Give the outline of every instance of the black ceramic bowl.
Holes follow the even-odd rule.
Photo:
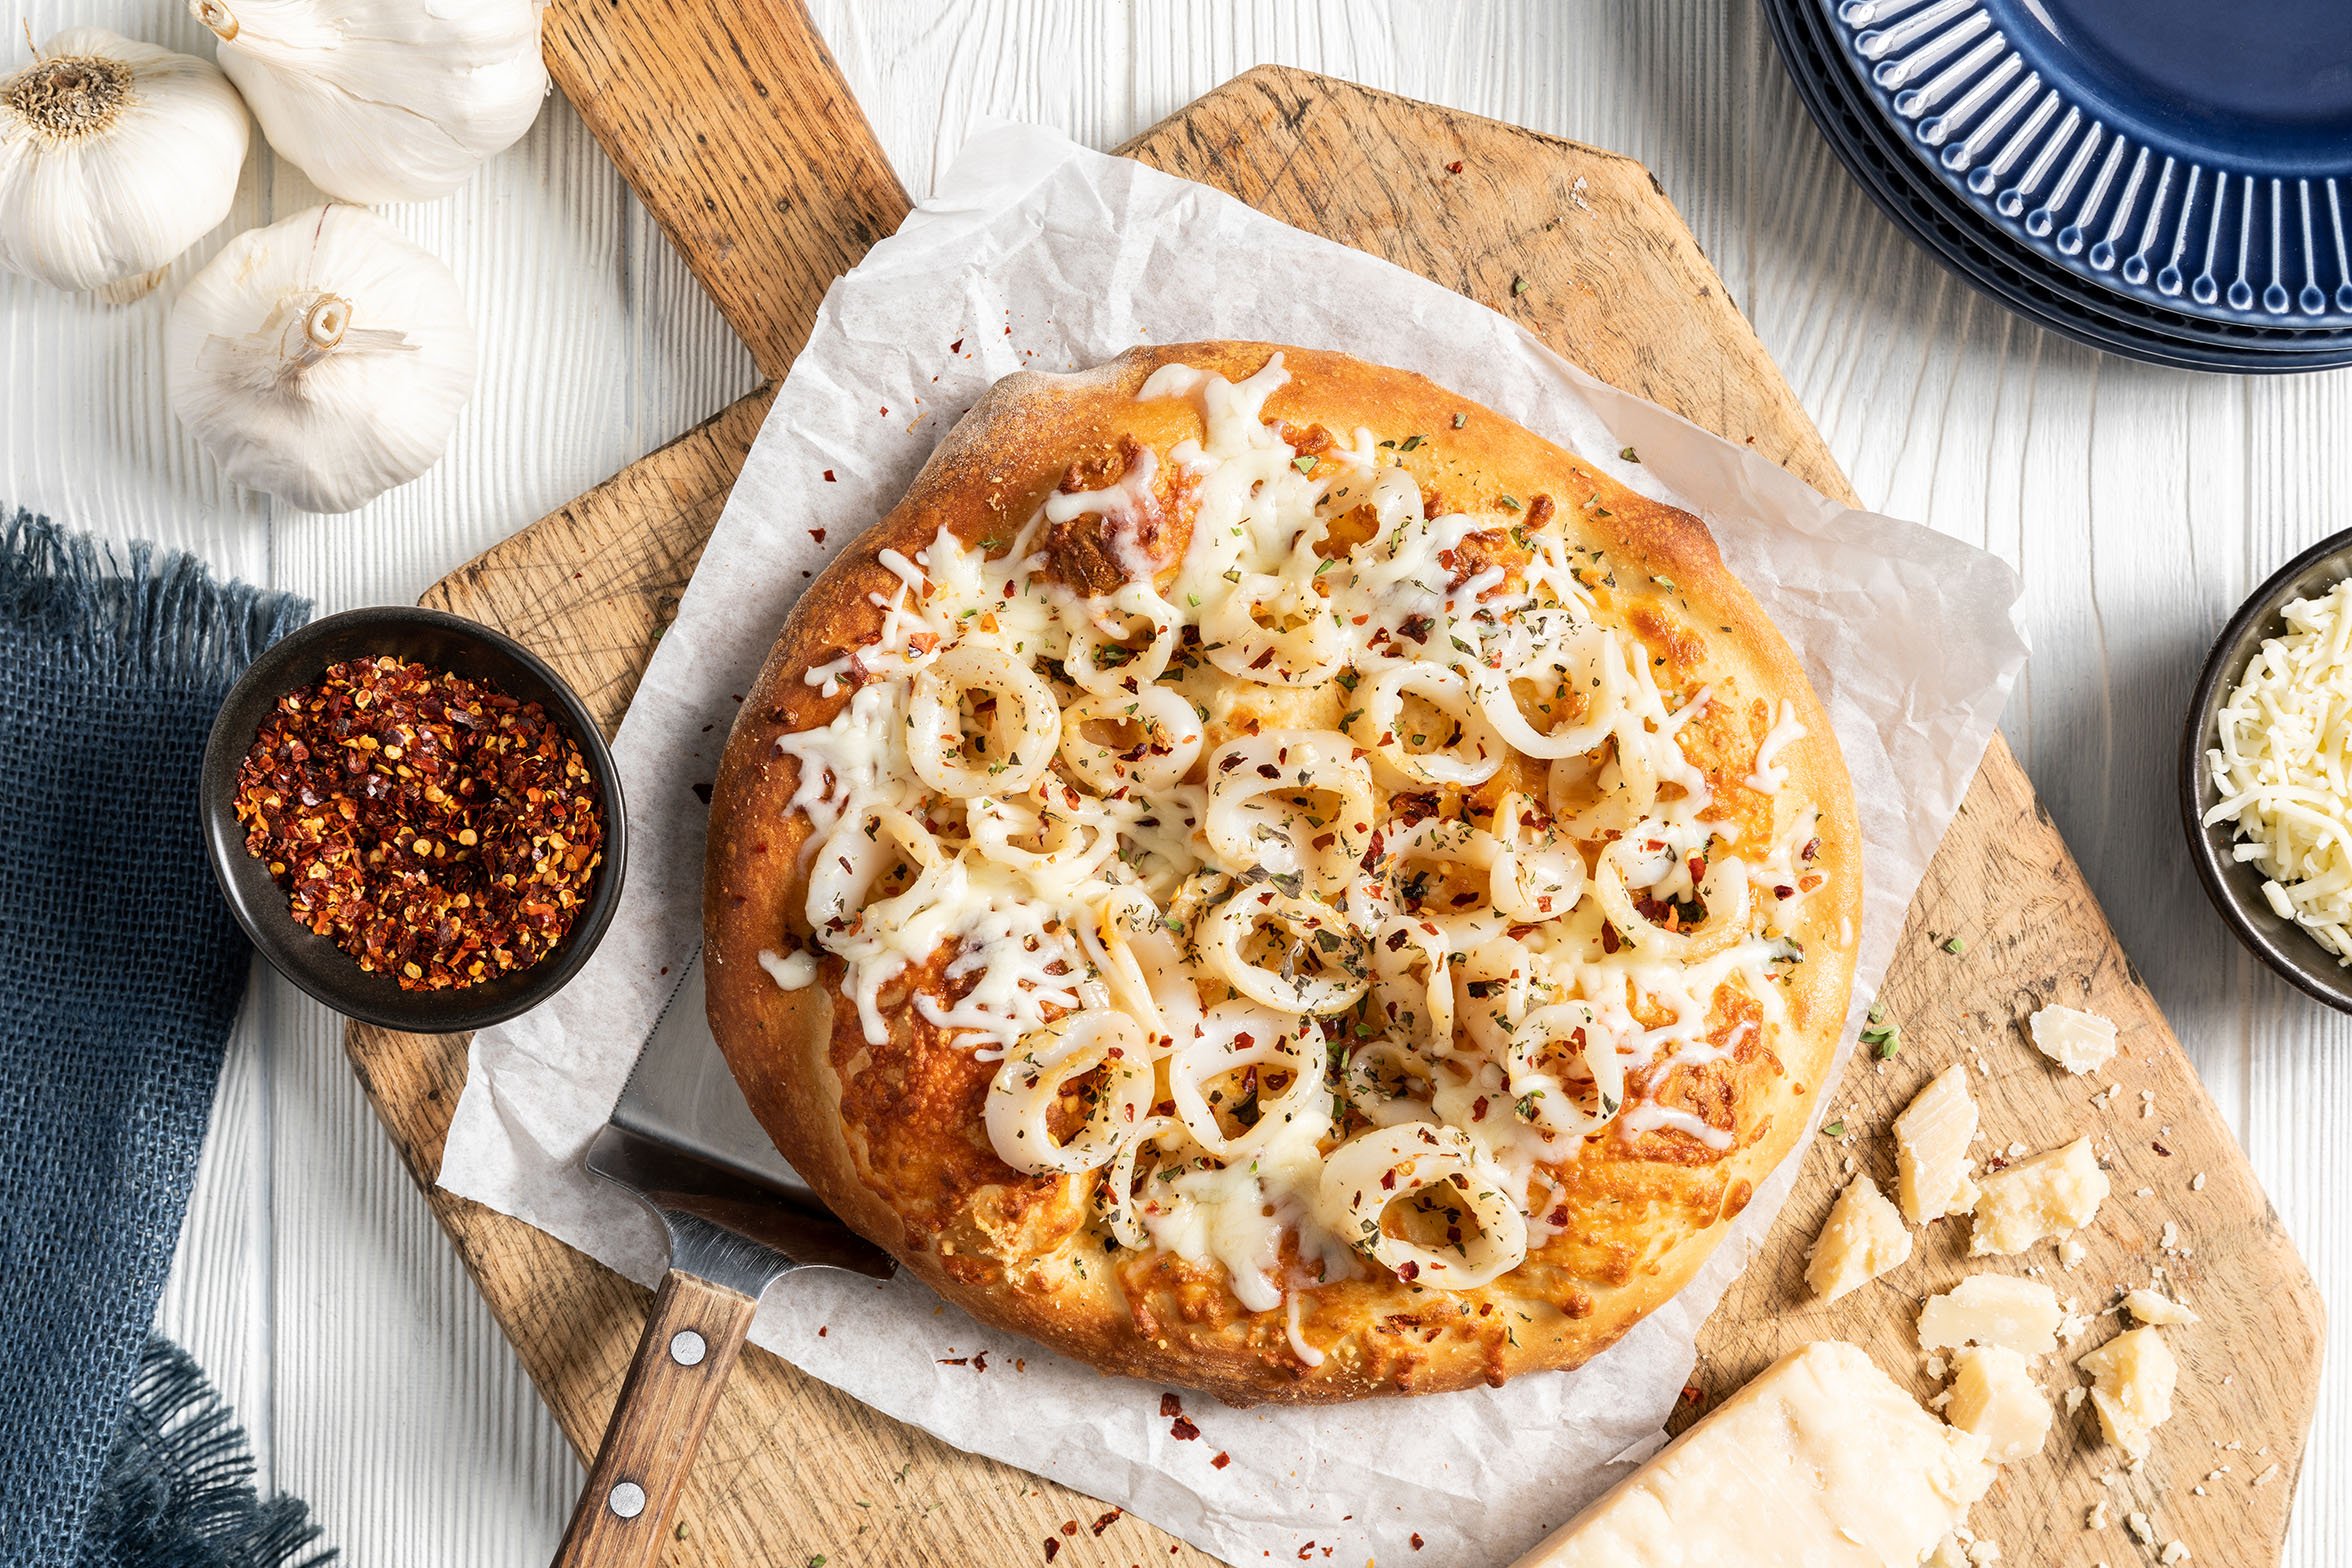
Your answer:
[[[2241,940],[2277,973],[2306,993],[2339,1010],[2352,1013],[2352,972],[2301,928],[2277,915],[2260,892],[2263,878],[2254,867],[2233,860],[2234,824],[2203,825],[2203,816],[2219,799],[2205,763],[2220,709],[2241,678],[2263,639],[2283,632],[2282,606],[2298,598],[2322,594],[2352,573],[2352,529],[2327,538],[2287,563],[2247,599],[2224,629],[2209,656],[2190,704],[2181,744],[2179,788],[2183,822],[2195,867],[2214,905]]]
[[[389,606],[348,611],[315,621],[274,645],[253,663],[230,693],[212,727],[203,764],[201,806],[212,869],[238,921],[270,964],[309,994],[356,1020],[413,1032],[451,1033],[477,1029],[524,1012],[560,989],[592,953],[617,907],[627,859],[625,809],[617,769],[594,719],[569,685],[514,639],[465,618],[425,608]],[[315,682],[329,664],[387,654],[494,684],[513,698],[538,701],[576,740],[601,797],[605,830],[603,857],[584,906],[560,945],[531,967],[460,989],[405,991],[392,978],[363,970],[329,938],[315,934],[292,918],[287,898],[263,862],[248,854],[233,803],[236,775],[264,719],[284,694]]]

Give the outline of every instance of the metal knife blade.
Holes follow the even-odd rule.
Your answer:
[[[653,1208],[671,1234],[672,1266],[755,1297],[778,1275],[796,1266],[831,1266],[888,1278],[896,1263],[843,1225],[782,1157],[750,1111],[705,1021],[701,953],[690,960],[641,1050],[608,1124],[595,1135],[584,1158],[588,1171],[632,1193]]]

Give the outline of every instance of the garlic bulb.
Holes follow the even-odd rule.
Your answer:
[[[547,0],[188,0],[190,10],[217,34],[219,62],[250,105],[269,143],[329,195],[351,202],[374,203],[435,197],[456,188],[477,166],[519,139],[536,117],[550,84],[540,53],[540,17]]]
[[[476,350],[457,282],[446,266],[364,209],[331,204],[239,236],[192,279],[171,314],[167,338],[168,387],[175,412],[231,479],[310,512],[345,512],[422,473],[441,456],[475,378]]]
[[[235,195],[250,135],[246,112],[226,79],[211,63],[86,26],[57,33],[37,52],[34,63],[0,82],[0,266],[72,291],[145,280],[225,219]]]

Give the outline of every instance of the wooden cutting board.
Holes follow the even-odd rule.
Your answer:
[[[2227,1129],[2127,961],[2006,744],[1996,741],[1916,900],[1883,997],[1905,1043],[1893,1063],[1858,1059],[1832,1104],[1851,1136],[1804,1149],[1798,1192],[1757,1259],[1706,1327],[1684,1423],[1784,1349],[1823,1335],[1852,1338],[1929,1396],[1910,1333],[1915,1300],[1963,1274],[1958,1223],[1935,1226],[1905,1269],[1828,1309],[1803,1300],[1802,1258],[1849,1160],[1888,1179],[1885,1122],[1937,1066],[1982,1059],[1983,1157],[2092,1132],[2116,1182],[2079,1268],[2061,1271],[2047,1246],[2021,1260],[2093,1312],[2160,1261],[2205,1321],[2166,1333],[2184,1363],[2180,1407],[2141,1474],[2123,1475],[2086,1413],[2059,1421],[2047,1454],[2007,1471],[1975,1521],[2016,1562],[2071,1568],[2155,1560],[2124,1533],[2133,1509],[2204,1564],[2275,1564],[2316,1395],[2323,1319],[2316,1291]],[[566,672],[610,730],[619,720],[826,284],[904,216],[907,201],[797,0],[559,0],[547,19],[555,75],[749,345],[769,385],[437,583],[424,601],[504,627]],[[1835,497],[1852,498],[1825,446],[1652,175],[1624,157],[1298,71],[1264,67],[1227,84],[1121,149],[1145,162],[1228,191],[1279,218],[1388,258],[1506,313],[1594,372],[1758,450]],[[686,1496],[673,1565],[1124,1564],[1208,1559],[1074,1492],[945,1447],[754,1351],[736,1374]],[[647,1295],[559,1242],[431,1186],[465,1070],[466,1040],[351,1028],[348,1054],[408,1165],[575,1448],[594,1448],[642,1322]],[[2053,999],[2105,1011],[2125,1030],[2108,1106],[2030,1051],[2018,1029],[2028,1011]],[[2086,1530],[2085,1509],[2104,1496],[2113,1524]],[[2075,1350],[2114,1330],[2106,1317]]]

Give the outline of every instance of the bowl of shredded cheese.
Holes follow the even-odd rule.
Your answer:
[[[2251,595],[2222,633],[2205,665],[2185,727],[2180,765],[2183,820],[2199,875],[2218,910],[2252,951],[2298,988],[2340,1010],[2352,1012],[2352,530],[2324,540],[2291,561]]]

